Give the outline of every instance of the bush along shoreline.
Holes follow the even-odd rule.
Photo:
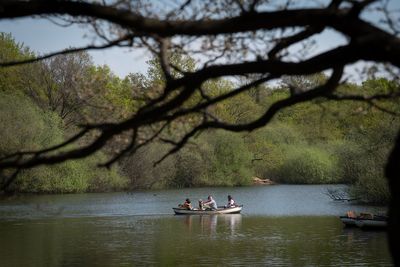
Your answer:
[[[373,203],[387,203],[390,194],[384,175],[384,165],[395,138],[395,131],[400,125],[400,118],[363,103],[357,102],[330,102],[319,99],[281,110],[266,127],[251,132],[235,133],[218,130],[206,130],[191,139],[187,145],[154,167],[154,162],[171,149],[171,145],[156,141],[123,158],[109,169],[99,168],[97,164],[106,162],[129,141],[129,135],[121,135],[109,142],[101,151],[85,159],[69,161],[55,165],[23,170],[7,191],[19,193],[64,193],[103,192],[127,190],[216,186],[245,186],[254,184],[253,177],[266,178],[281,184],[349,184],[352,197]],[[147,74],[132,73],[122,78],[116,76],[108,66],[96,66],[86,51],[77,54],[61,55],[36,63],[0,69],[0,157],[19,151],[31,151],[43,149],[60,143],[77,133],[79,126],[86,123],[117,122],[128,118],[143,105],[143,100],[157,95],[157,90],[164,82],[160,65],[155,59],[150,60]],[[227,123],[246,123],[254,120],[276,101],[287,98],[290,94],[289,86],[293,83],[317,85],[327,79],[323,73],[308,76],[284,79],[281,84],[271,87],[264,85],[243,93],[209,108],[207,112]],[[343,84],[338,89],[338,93],[350,95],[362,91],[365,96],[374,94],[391,92],[399,86],[396,82],[381,78],[365,80],[362,84]],[[30,49],[16,42],[10,34],[0,33],[0,57],[7,61],[26,59],[36,55]],[[178,140],[187,129],[195,125],[199,118],[191,116],[173,124],[160,135],[170,140]],[[214,97],[233,90],[238,86],[233,81],[219,79],[205,83],[203,91]],[[172,55],[171,60],[175,65],[188,72],[196,68],[194,60],[181,55]],[[400,112],[398,104],[391,100],[379,100],[379,105],[396,113]],[[201,94],[195,94],[184,106],[189,107],[201,100]],[[87,145],[92,140],[89,136],[77,146]],[[153,134],[150,127],[143,134]]]

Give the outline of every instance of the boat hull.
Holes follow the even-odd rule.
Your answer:
[[[386,221],[378,220],[358,220],[355,222],[356,226],[357,226],[361,228],[385,228],[387,227],[387,223]]]
[[[347,217],[348,216],[340,216],[340,219],[345,226],[356,226],[356,219]]]
[[[238,207],[224,208],[219,208],[216,210],[205,210],[193,209],[191,210],[179,208],[173,208],[175,214],[180,215],[205,215],[224,214],[237,214],[241,212],[242,208],[242,206],[236,206]]]
[[[371,219],[367,218],[368,219],[362,218],[354,218],[346,216],[340,216],[340,219],[345,226],[349,227],[353,227],[355,226],[363,229],[368,228],[383,229],[387,227],[387,220],[385,217],[381,216],[375,219]]]

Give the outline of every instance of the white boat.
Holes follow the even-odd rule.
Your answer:
[[[241,212],[243,205],[239,205],[241,206],[229,207],[230,208],[219,207],[215,210],[211,210],[207,209],[203,210],[195,208],[190,210],[189,209],[181,208],[172,208],[177,215],[205,215],[224,214],[237,214]]]

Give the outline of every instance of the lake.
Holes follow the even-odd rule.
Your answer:
[[[348,202],[333,201],[324,193],[327,188],[342,188],[342,185],[274,185],[268,186],[225,188],[205,188],[147,191],[120,193],[25,196],[12,197],[0,200],[0,266],[211,266],[393,266],[388,249],[386,232],[344,228],[338,217],[349,210],[385,213],[385,208],[378,207],[354,205]],[[187,196],[196,204],[198,199],[205,199],[209,194],[213,195],[219,205],[226,204],[227,195],[231,194],[237,202],[244,205],[242,214],[205,216],[178,216],[173,214],[172,207],[182,202]]]

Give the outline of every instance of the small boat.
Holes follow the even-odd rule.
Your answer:
[[[368,228],[378,228],[382,229],[387,227],[387,216],[383,215],[379,215],[368,213],[363,213],[357,214],[353,211],[348,211],[346,215],[344,216],[340,216],[340,219],[345,226],[356,226],[363,229]]]
[[[205,209],[205,210],[195,208],[193,209],[177,208],[173,208],[175,214],[180,215],[205,215],[224,214],[237,214],[241,212],[243,205],[239,205],[241,206],[229,207],[228,208],[222,207],[218,207],[218,209],[214,210]]]

